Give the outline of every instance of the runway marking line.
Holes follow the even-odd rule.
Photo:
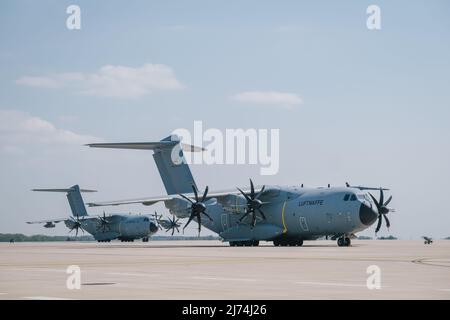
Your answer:
[[[159,277],[162,275],[158,274],[154,274],[136,273],[129,273],[113,272],[104,273],[107,275],[131,276],[144,277]]]
[[[198,276],[193,276],[195,277],[191,277],[191,279],[202,280],[209,280],[228,281],[238,281],[255,282],[259,280],[254,279],[236,278],[228,278],[216,277]]]
[[[327,286],[346,287],[360,287],[367,288],[367,286],[366,285],[358,284],[340,283],[335,283],[317,282],[295,282],[296,284],[305,285]],[[387,286],[383,286],[384,288]]]
[[[23,297],[24,299],[37,300],[71,300],[71,299],[55,297],[39,296],[32,296],[28,297]]]

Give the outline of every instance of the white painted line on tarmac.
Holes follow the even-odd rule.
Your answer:
[[[158,277],[162,275],[158,274],[154,274],[138,273],[128,273],[114,272],[110,272],[108,273],[104,273],[107,275],[111,275],[128,276],[145,277]]]
[[[209,277],[193,276],[195,277],[191,277],[191,279],[202,280],[208,280],[227,281],[241,281],[250,282],[254,282],[259,281],[255,279],[237,278],[231,278],[213,277]]]
[[[296,284],[305,285],[309,285],[324,286],[328,286],[347,287],[362,287],[367,288],[367,286],[365,285],[356,284],[342,283],[334,283],[316,282],[295,282]]]
[[[39,296],[33,296],[29,297],[23,297],[24,299],[39,300],[71,300],[71,299],[55,297]]]
[[[450,289],[438,289],[439,291],[443,291],[450,292]]]
[[[0,295],[7,295],[9,293],[4,293],[0,292]]]

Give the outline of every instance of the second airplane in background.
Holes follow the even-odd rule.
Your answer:
[[[80,189],[78,185],[75,185],[67,189],[33,189],[33,191],[48,192],[62,192],[66,194],[72,213],[72,217],[66,218],[27,222],[28,224],[43,223],[45,228],[54,228],[56,223],[63,221],[71,232],[75,230],[77,237],[79,230],[88,232],[99,242],[109,242],[115,239],[121,240],[123,242],[131,242],[137,239],[141,239],[145,242],[149,241],[149,237],[158,231],[158,224],[164,225],[168,223],[168,221],[163,220],[144,215],[111,214],[107,215],[104,212],[102,216],[92,216],[88,215],[82,197],[81,192],[97,192],[94,190],[88,190]]]

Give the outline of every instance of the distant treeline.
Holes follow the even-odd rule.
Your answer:
[[[57,236],[37,235],[33,235],[29,236],[22,234],[0,234],[0,242],[8,242],[12,241],[17,242],[35,242],[68,241],[94,241],[94,238],[91,236],[80,236],[76,238],[67,236]]]
[[[62,241],[96,241],[92,236],[86,235],[81,236],[77,237],[69,236],[55,236],[39,235],[35,235],[27,236],[23,234],[0,234],[0,242],[9,242],[13,241],[16,242],[48,242],[55,241],[53,242]],[[150,238],[151,241],[184,240],[220,240],[220,237],[210,235],[210,236],[193,237],[185,236],[154,236]],[[134,241],[139,241],[138,239]]]

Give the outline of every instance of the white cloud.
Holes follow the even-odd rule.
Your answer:
[[[71,131],[57,128],[51,123],[38,117],[33,116],[25,112],[14,110],[0,110],[0,153],[9,154],[23,154],[27,149],[34,148],[46,148],[54,146],[60,147],[74,145],[82,145],[88,143],[101,141],[101,139],[93,136],[77,134]]]
[[[161,64],[145,64],[141,67],[135,68],[123,66],[116,66],[108,65],[101,67],[96,73],[82,73],[78,72],[54,74],[46,76],[25,76],[16,80],[16,84],[40,88],[56,89],[59,88],[68,88],[78,93],[96,96],[126,98],[137,98],[158,91],[180,90],[184,87],[177,79],[172,69],[168,66]]]
[[[303,102],[301,98],[298,94],[293,93],[289,93],[274,91],[248,91],[233,95],[231,98],[236,101],[243,103],[257,104],[262,105],[270,105],[291,108],[297,105],[299,105]]]

